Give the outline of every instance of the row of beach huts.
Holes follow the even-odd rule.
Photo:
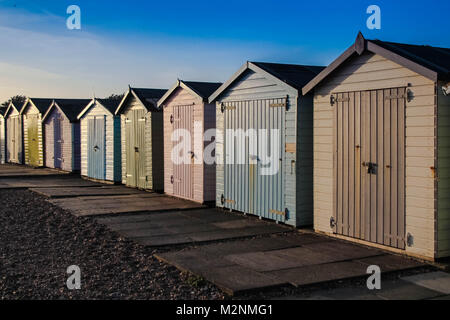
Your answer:
[[[197,82],[178,80],[170,90],[129,88],[122,100],[94,99],[54,99],[28,98],[23,105],[10,104],[0,119],[1,161],[78,172],[84,177],[155,191],[198,202],[215,202],[216,206],[258,216],[296,227],[313,226],[317,232],[426,259],[433,260],[450,256],[450,49],[368,40],[359,34],[354,44],[327,67],[247,62],[225,83]],[[261,174],[265,164],[253,157],[254,146],[245,143],[244,163],[230,162],[227,145],[232,142],[224,132],[229,129],[237,130],[260,129],[277,130],[281,133],[277,142],[268,139],[267,150],[279,146],[279,170],[270,176]],[[182,140],[185,150],[191,150],[192,162],[179,164],[172,161],[173,131],[183,129],[193,134],[197,123],[203,133],[215,128],[219,134],[209,141],[203,141],[203,134],[196,137],[202,141]],[[197,162],[211,143],[215,146],[216,163]]]

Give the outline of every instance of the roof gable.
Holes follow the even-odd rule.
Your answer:
[[[117,107],[115,111],[116,115],[122,112],[128,101],[132,96],[136,99],[150,112],[158,112],[159,110],[156,103],[167,91],[167,89],[140,88],[132,88],[130,87],[128,91],[122,100]]]
[[[158,102],[158,107],[161,107],[178,88],[182,88],[186,90],[203,101],[207,102],[210,95],[222,85],[222,83],[209,82],[186,81],[178,79],[176,83],[172,86]]]
[[[77,122],[77,117],[80,113],[92,100],[90,99],[55,99],[51,106],[47,111],[43,118],[45,120],[51,112],[54,107],[58,107],[64,115],[68,118],[70,122]]]
[[[90,102],[77,116],[77,120],[80,120],[91,108],[96,106],[99,105],[107,112],[114,116],[116,111],[117,107],[121,101],[122,100],[112,99],[105,99],[95,98],[90,101]]]
[[[370,52],[380,55],[433,81],[441,80],[450,80],[450,49],[427,46],[422,46],[385,42],[378,40],[366,40],[360,32],[354,44],[350,47],[339,57],[307,84],[302,89],[303,94],[310,92],[316,86],[324,80],[349,59],[357,55],[361,55],[365,52]]]
[[[9,117],[9,116],[13,111],[14,110],[18,113],[20,114],[20,112],[19,108],[16,107],[13,102],[10,102],[8,105],[8,106],[4,114],[5,119],[6,118]]]
[[[53,99],[49,98],[28,98],[24,104],[20,111],[21,114],[24,114],[27,110],[30,104],[32,104],[41,114],[45,114],[50,107],[53,102]]]
[[[312,66],[301,65],[285,64],[258,62],[247,62],[226,82],[213,93],[209,98],[210,103],[217,99],[249,70],[262,74],[267,78],[275,83],[279,84],[287,89],[297,92],[320,72],[326,67]]]

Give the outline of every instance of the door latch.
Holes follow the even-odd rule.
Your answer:
[[[135,152],[139,152],[139,148],[137,147],[133,148],[135,149]]]

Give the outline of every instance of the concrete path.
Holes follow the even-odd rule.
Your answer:
[[[206,206],[193,202],[166,196],[161,194],[140,191],[132,194],[106,196],[86,196],[62,198],[50,199],[49,201],[54,204],[73,213],[76,216],[93,216],[117,214],[146,213],[153,212],[161,212],[177,210],[183,210],[201,208]]]
[[[292,296],[283,299],[286,300],[422,300],[426,299],[435,300],[450,300],[450,274],[442,272],[431,272],[412,276],[404,277],[399,279],[391,280],[382,280],[380,290],[370,290],[365,286],[351,286],[343,288],[319,290],[306,295]]]
[[[111,229],[118,232],[125,237],[132,239],[146,246],[157,247],[208,242],[220,240],[232,239],[292,231],[292,229],[279,225],[230,213],[225,213],[219,210],[211,208],[204,209],[183,211],[178,210],[160,213],[156,213],[139,215],[122,215],[102,218],[100,217],[96,219],[98,222],[106,225]]]
[[[51,199],[65,198],[69,198],[87,196],[91,197],[108,196],[130,195],[142,193],[138,190],[121,186],[115,186],[103,185],[101,186],[94,186],[87,188],[82,186],[78,187],[74,186],[70,187],[47,187],[31,188],[30,190]]]
[[[419,267],[421,264],[413,260],[385,253],[376,249],[361,246],[342,241],[311,234],[290,233],[286,236],[280,237],[263,238],[215,244],[180,251],[157,254],[159,259],[173,265],[182,270],[191,272],[212,282],[229,294],[233,295],[244,292],[265,289],[280,286],[291,285],[295,287],[364,276],[367,276],[367,266],[372,265],[378,265],[383,272],[396,271]]]
[[[39,177],[34,176],[26,177],[6,177],[0,177],[0,189],[26,189],[33,188],[31,189],[42,188],[50,188],[73,187],[81,187],[85,188],[90,187],[95,187],[102,186],[102,184],[84,180],[75,176],[69,175],[63,175],[61,176],[45,176]]]
[[[44,168],[34,168],[20,165],[8,164],[2,164],[0,167],[0,178],[10,177],[14,177],[18,178],[21,177],[52,176],[56,176],[67,175],[68,173],[52,169]]]

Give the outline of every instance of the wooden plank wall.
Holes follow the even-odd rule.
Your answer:
[[[6,134],[5,129],[5,121],[4,117],[0,115],[0,163],[3,164],[5,163],[6,154],[5,135]]]
[[[114,170],[115,166],[114,161],[114,140],[115,136],[114,131],[114,117],[103,107],[96,103],[96,106],[91,108],[85,114],[80,121],[81,137],[81,175],[86,176],[88,175],[88,149],[87,151],[88,143],[88,119],[97,116],[102,117],[106,116],[106,142],[105,146],[106,158],[106,180],[114,182],[115,174]]]
[[[165,193],[172,195],[174,194],[173,186],[171,182],[171,177],[173,174],[173,165],[171,157],[173,144],[171,140],[173,129],[173,125],[170,121],[170,117],[172,114],[174,106],[194,105],[194,121],[199,121],[203,124],[203,112],[204,104],[202,100],[188,92],[186,89],[179,88],[172,93],[172,94],[166,102],[164,108],[164,177],[164,187]],[[194,199],[191,200],[199,202],[204,202],[204,181],[203,160],[201,164],[194,164]],[[203,158],[203,153],[196,156]]]
[[[146,119],[145,130],[145,151],[146,153],[145,158],[146,162],[145,166],[146,176],[148,177],[148,181],[146,183],[146,189],[153,189],[153,163],[152,150],[153,146],[152,127],[153,123],[152,118],[152,113],[148,112],[146,108],[135,97],[130,97],[123,109],[120,117],[121,125],[121,144],[122,182],[124,184],[126,184],[127,164],[127,149],[125,146],[129,143],[126,139],[126,126],[125,121],[128,116],[127,113],[132,110],[144,110]]]
[[[311,174],[312,152],[312,97],[300,100],[300,113],[298,107],[299,101],[295,90],[289,92],[283,87],[262,75],[249,70],[222,94],[216,105],[216,127],[222,134],[217,136],[216,147],[216,156],[218,160],[216,171],[216,205],[222,208],[221,196],[224,192],[224,168],[223,164],[224,150],[223,136],[224,132],[224,115],[221,111],[221,102],[244,101],[252,100],[284,98],[289,95],[288,108],[285,118],[285,143],[296,144],[296,153],[286,153],[283,169],[283,174],[285,178],[284,203],[289,212],[287,224],[297,226],[312,225],[312,178]],[[306,175],[304,180],[302,174]],[[303,101],[305,104],[303,110]]]
[[[42,116],[37,108],[30,103],[28,103],[27,109],[23,115],[23,141],[24,151],[25,165],[30,163],[29,155],[28,136],[28,117],[31,115],[38,115],[38,142],[39,162],[39,166],[44,166],[44,156],[43,137],[43,133],[42,126],[41,122]]]
[[[54,155],[54,126],[53,121],[55,117],[59,117],[60,115],[59,109],[54,107],[43,123],[45,135],[45,145],[44,149],[45,157],[45,166],[51,168],[55,168]]]
[[[330,218],[333,213],[333,114],[334,110],[330,104],[330,94],[337,92],[347,92],[401,87],[409,87],[413,94],[412,100],[406,103],[406,233],[411,233],[414,237],[414,245],[405,249],[409,253],[426,257],[433,257],[435,248],[435,229],[436,221],[434,212],[435,198],[434,178],[430,168],[434,166],[435,160],[435,87],[434,82],[380,56],[365,52],[362,56],[353,59],[339,69],[336,73],[320,86],[316,88],[314,101],[314,230],[331,233]]]
[[[61,136],[63,141],[61,155],[62,153],[63,160],[61,165],[61,169],[65,171],[72,171],[73,169],[72,165],[73,157],[72,150],[73,152],[73,146],[72,125],[68,118],[62,113],[61,122],[61,128],[62,132]]]
[[[437,128],[438,150],[438,160],[437,164],[438,172],[438,210],[437,215],[438,219],[437,224],[438,233],[437,242],[437,258],[447,257],[450,256],[450,96],[445,96],[442,90],[442,86],[448,83],[439,83],[437,88],[438,96],[438,124]]]

